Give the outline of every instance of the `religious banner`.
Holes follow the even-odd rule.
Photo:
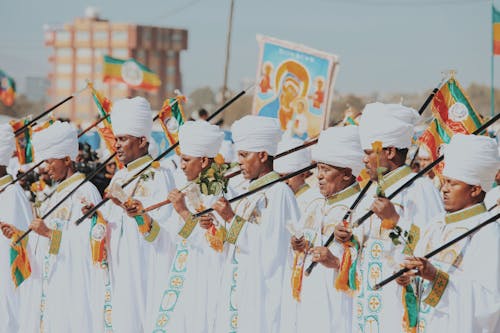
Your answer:
[[[305,46],[265,36],[257,35],[257,39],[260,49],[260,58],[257,73],[257,80],[258,84],[257,91],[254,96],[252,114],[276,118],[280,121],[281,129],[289,132],[292,136],[304,139],[318,136],[320,131],[328,126],[329,111],[334,82],[338,67],[338,56],[312,49]]]

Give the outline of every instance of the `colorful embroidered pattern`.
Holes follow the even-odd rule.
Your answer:
[[[444,293],[447,286],[448,285],[449,277],[448,273],[444,272],[445,271],[438,270],[430,293],[426,299],[425,298],[424,302],[433,307],[437,306],[441,298]]]
[[[162,333],[166,333],[168,324],[174,311],[183,288],[187,270],[188,248],[186,238],[177,244],[176,255],[171,268],[169,284],[163,295],[156,322],[156,327],[154,332]]]
[[[190,236],[197,224],[199,219],[195,218],[191,215],[185,223],[183,227],[178,234],[180,236],[184,239],[186,239]]]
[[[227,235],[226,241],[232,244],[235,244],[240,233],[246,221],[241,217],[237,215],[236,215],[234,220],[231,225],[230,229]]]

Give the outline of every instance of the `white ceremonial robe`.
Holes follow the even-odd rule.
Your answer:
[[[250,181],[246,179],[240,174],[230,178],[229,182],[229,186],[235,193],[237,195],[244,193],[248,191],[249,182]]]
[[[487,192],[484,202],[488,210],[495,206],[500,198],[500,186],[498,186],[494,188]],[[494,209],[496,212],[500,211],[500,207],[496,206]]]
[[[103,218],[108,222],[109,234],[109,245],[108,258],[111,276],[112,296],[112,323],[115,332],[132,333],[142,332],[145,318],[147,289],[148,284],[152,282],[153,276],[148,276],[149,264],[148,258],[151,247],[148,242],[153,241],[155,236],[153,228],[151,234],[144,236],[139,232],[136,220],[128,216],[122,207],[116,205],[110,200],[102,209]],[[170,171],[162,168],[157,168],[150,167],[141,177],[137,177],[131,184],[124,188],[125,193],[130,196],[135,188],[135,192],[133,198],[139,200],[145,208],[166,199],[169,192],[175,187]],[[148,154],[128,164],[114,175],[111,181],[110,187],[115,183],[122,185],[130,179],[153,159]],[[154,222],[155,226],[165,221],[170,217],[172,210],[171,205],[166,205],[148,213]]]
[[[285,290],[284,300],[291,301],[292,305],[282,311],[282,320],[281,333],[331,332],[332,333],[352,332],[352,310],[353,298],[344,292],[336,290],[334,286],[339,270],[329,269],[319,263],[309,277],[303,276],[300,297],[300,303],[293,299],[291,286],[292,270],[288,269],[284,280]],[[311,202],[302,216],[295,230],[302,230],[307,241],[311,242],[312,247],[323,246],[327,239],[334,231],[336,225],[342,222],[344,215],[356,198],[360,191],[359,185],[356,183],[326,199],[318,198]],[[329,248],[333,255],[342,260],[344,249],[342,245],[334,242]],[[304,264],[304,272],[311,263],[311,257],[307,254]],[[356,260],[357,254],[355,249],[350,249],[352,261]],[[290,249],[291,266],[293,270],[293,250]]]
[[[89,239],[90,221],[86,220],[79,227],[74,223],[82,214],[82,199],[89,203],[97,204],[101,199],[100,194],[93,184],[88,182],[83,185],[52,213],[45,221],[49,228],[55,230],[51,239],[40,236],[36,251],[44,254],[41,264],[42,274],[42,290],[36,301],[38,308],[38,316],[40,332],[73,332],[92,331],[96,321],[104,321],[103,309],[97,318],[92,308],[93,296],[89,291],[96,285],[104,282],[93,281],[94,276],[93,272],[94,268],[91,262],[90,240]],[[86,178],[82,173],[76,173],[56,186],[56,190],[47,205],[49,210]],[[58,244],[56,233],[60,233],[60,243]],[[36,252],[33,257],[40,258]],[[27,332],[32,330],[22,330]]]
[[[500,246],[500,225],[496,221],[432,257],[430,261],[434,266],[448,274],[447,284],[442,274],[437,275],[442,278],[432,283],[425,281],[418,323],[419,333],[447,332],[462,333],[476,332],[489,333],[500,332],[500,264],[499,260]],[[478,204],[460,211],[448,214],[442,214],[433,220],[418,243],[415,252],[417,256],[423,256],[473,228],[494,214],[487,212],[484,204]]]
[[[235,212],[236,216],[231,222],[227,238],[229,243],[228,254],[224,267],[220,296],[217,306],[217,314],[215,332],[266,333],[280,332],[281,297],[283,292],[284,269],[287,261],[287,251],[289,247],[289,237],[286,228],[287,221],[298,221],[300,214],[293,193],[286,184],[278,183],[241,200],[235,204]],[[280,177],[277,173],[272,172],[250,183],[249,190],[258,187]]]
[[[399,264],[404,256],[403,251],[406,244],[395,246],[389,236],[390,230],[381,229],[381,220],[374,214],[358,228],[353,231],[360,241],[361,251],[361,256],[358,262],[358,276],[362,279],[359,293],[353,309],[354,320],[353,331],[358,332],[384,333],[386,332],[395,333],[403,331],[403,309],[401,295],[401,288],[395,283],[387,285],[380,290],[374,290],[373,286],[396,271],[400,269]],[[430,222],[432,217],[443,211],[442,201],[438,191],[428,178],[420,178],[407,188],[398,194],[392,201],[400,217],[397,225],[401,227],[403,231],[411,232],[416,240],[425,226]],[[384,176],[384,190],[387,197],[415,174],[406,165],[391,172]],[[377,191],[375,182],[365,195],[356,212],[356,216],[363,216],[370,208]]]
[[[226,248],[220,253],[211,248],[206,237],[207,230],[201,228],[195,220],[185,222],[175,211],[169,220],[162,225],[162,229],[157,239],[153,244],[156,250],[151,252],[153,257],[162,259],[156,261],[154,276],[153,291],[149,292],[147,332],[211,333],[214,325],[216,301],[219,290],[222,266],[227,252]],[[185,191],[186,195],[186,205],[192,214],[212,206],[220,196],[203,195],[196,184],[192,183]],[[217,213],[213,212],[218,226],[224,226],[224,222]],[[232,191],[228,189],[227,197],[233,197]],[[171,263],[173,258],[175,262]]]
[[[33,319],[30,313],[23,312],[21,306],[25,298],[29,297],[29,293],[25,293],[33,279],[31,277],[26,280],[17,288],[12,280],[10,262],[10,248],[11,240],[6,238],[0,234],[0,251],[1,255],[0,264],[0,332],[16,332],[19,330],[20,322],[29,318]],[[26,198],[22,189],[18,184],[14,184],[5,189],[0,195],[0,200],[2,207],[0,210],[0,222],[8,223],[22,231],[26,230],[32,219],[31,207],[29,202]],[[9,174],[0,179],[0,190],[6,187],[13,179]]]
[[[321,194],[317,188],[313,188],[306,184],[300,189],[295,194],[295,195],[299,209],[300,209],[301,214],[305,214],[304,213],[312,202],[317,199],[321,199],[322,195]]]

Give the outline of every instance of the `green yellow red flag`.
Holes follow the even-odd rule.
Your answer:
[[[14,283],[16,287],[17,287],[31,275],[31,268],[29,259],[27,253],[26,249],[28,238],[29,237],[25,237],[18,245],[17,241],[22,234],[20,231],[16,231],[13,236],[11,245],[10,250],[10,254],[11,276]]]
[[[184,125],[185,119],[182,103],[184,103],[186,100],[185,96],[179,95],[174,98],[170,98],[166,99],[158,115],[161,121],[161,125],[163,129],[170,146],[174,145],[178,140],[178,133],[180,126]],[[180,155],[180,149],[178,145],[175,150],[178,155]]]
[[[431,107],[434,117],[428,127],[420,137],[418,141],[421,143],[421,149],[427,149],[433,160],[436,160],[442,153],[441,146],[448,143],[453,135],[457,133],[467,134],[471,134],[483,124],[480,115],[475,111],[457,80],[452,76],[439,90],[432,101]],[[442,169],[442,164],[433,169],[439,173]]]
[[[116,139],[113,132],[112,128],[111,119],[107,116],[111,113],[112,102],[107,98],[95,89],[90,82],[88,85],[91,91],[92,97],[98,110],[99,115],[102,119],[102,117],[107,117],[103,122],[102,121],[102,126],[98,126],[96,127],[99,134],[109,152],[112,154],[116,152],[115,145]],[[119,169],[123,168],[123,165],[116,156],[115,161]]]
[[[499,55],[500,53],[500,12],[496,10],[496,9],[493,5],[492,10],[492,15],[493,35],[493,55]]]
[[[103,82],[121,82],[126,84],[131,88],[149,91],[157,91],[161,85],[161,81],[158,75],[154,73],[151,69],[132,58],[127,60],[119,59],[105,55],[103,65]]]

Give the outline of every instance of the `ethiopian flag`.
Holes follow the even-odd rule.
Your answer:
[[[14,79],[1,70],[0,71],[0,101],[6,106],[12,106],[14,102],[15,99],[16,87]]]
[[[185,123],[185,118],[183,110],[182,105],[186,100],[185,96],[180,95],[174,98],[170,98],[166,99],[158,115],[161,120],[161,125],[163,129],[170,146],[174,145],[178,140],[178,136],[179,128]],[[175,150],[178,155],[180,155],[180,149],[178,145]]]
[[[455,78],[451,77],[440,89],[436,94],[432,102],[431,107],[434,117],[429,126],[420,137],[418,140],[422,145],[420,149],[427,149],[433,160],[436,160],[442,153],[441,146],[449,143],[453,135],[457,133],[467,134],[471,134],[482,125],[480,117],[475,111]],[[443,166],[441,162],[434,170],[439,173],[442,171]]]
[[[471,134],[483,124],[480,117],[473,108],[458,82],[457,82],[453,76],[439,89],[432,101],[431,108],[435,117],[439,119],[441,124],[447,127],[448,130],[453,133]]]
[[[436,160],[441,154],[440,147],[444,144],[448,144],[453,134],[447,129],[447,127],[440,123],[439,118],[434,118],[431,122],[429,126],[420,137],[418,141],[425,145],[433,160]]]
[[[133,59],[124,60],[115,58],[106,55],[104,56],[103,71],[103,82],[122,82],[135,89],[139,89],[149,91],[157,91],[161,85],[161,81],[158,76],[150,69],[144,65]]]
[[[493,28],[492,26],[493,36],[493,55],[500,55],[500,12],[496,10],[495,6],[493,4],[492,9],[492,22]]]
[[[96,105],[100,118],[108,117],[102,121],[103,126],[96,126],[97,130],[102,140],[104,141],[106,148],[112,154],[116,152],[115,145],[116,139],[113,132],[111,122],[109,115],[111,110],[112,104],[110,100],[94,89],[93,85],[89,82],[89,87],[91,91],[92,97]],[[123,165],[116,156],[114,159],[119,169],[123,168]]]
[[[17,242],[21,235],[21,231],[16,231],[12,238],[10,253],[11,277],[16,287],[20,287],[18,286],[31,275],[31,268],[29,259],[27,254],[26,247],[28,239],[26,236],[18,245]]]
[[[21,165],[34,162],[34,148],[32,142],[32,135],[33,131],[31,126],[27,126],[24,130],[19,133],[15,138],[15,142],[18,159]],[[9,123],[12,128],[14,133],[18,130],[22,128],[26,124],[30,123],[29,119],[25,118],[20,120],[11,120]]]

